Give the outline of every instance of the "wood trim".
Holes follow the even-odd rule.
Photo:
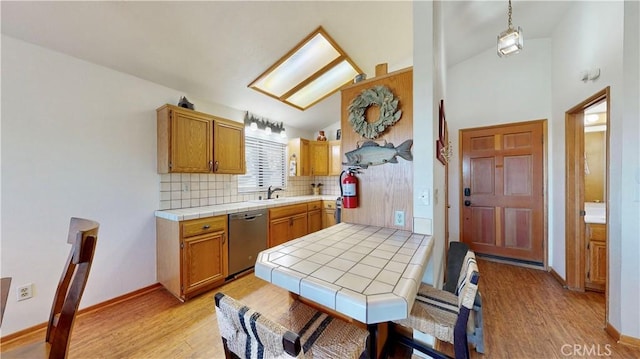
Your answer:
[[[621,336],[620,334],[615,327],[614,327],[607,321],[606,321],[604,330],[608,335],[614,339],[614,340],[619,341]]]
[[[85,315],[123,302],[134,298],[142,296],[162,288],[161,283],[156,283],[151,285],[117,297],[108,300],[83,309],[79,310],[77,316]],[[4,345],[41,330],[46,330],[48,322],[45,322],[5,336],[0,338],[0,343]]]
[[[358,87],[368,83],[371,82],[377,81],[402,74],[402,73],[412,71],[414,67],[409,67],[402,69],[379,76],[361,81],[357,83],[353,83],[349,85],[347,85],[341,88],[342,91],[347,90],[353,87]]]
[[[640,348],[640,338],[637,338],[629,336],[624,335],[620,335],[619,343],[622,344]]]
[[[566,251],[565,255],[567,288],[576,291],[585,291],[585,250],[582,244],[584,240],[584,230],[579,212],[582,208],[584,200],[584,161],[583,157],[584,147],[584,120],[583,107],[572,113],[567,112],[565,116],[565,125],[566,129],[565,138],[565,235]]]
[[[567,286],[566,281],[551,267],[549,267],[548,270],[549,272],[555,280],[556,279],[565,289]]]
[[[585,268],[584,227],[583,220],[576,214],[583,209],[584,197],[584,162],[583,158],[584,148],[584,131],[583,112],[586,108],[604,99],[610,103],[610,88],[606,87],[569,110],[565,114],[565,122],[566,128],[565,139],[565,259],[567,288],[578,291],[585,291]],[[608,280],[605,291],[606,309],[605,318],[608,318]],[[607,156],[607,199],[609,182],[608,175],[609,171],[608,154]],[[607,136],[607,153],[609,153],[608,144],[609,133]],[[608,254],[609,246],[606,248]]]

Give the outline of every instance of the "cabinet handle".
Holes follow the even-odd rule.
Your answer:
[[[201,228],[204,230],[211,228],[210,227],[210,225],[206,224],[208,225],[205,225]]]
[[[209,170],[212,171],[213,169],[213,162],[211,159],[209,162]]]
[[[216,172],[218,171],[219,163],[219,161],[215,161],[213,171]]]

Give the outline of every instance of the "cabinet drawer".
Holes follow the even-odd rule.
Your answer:
[[[227,219],[226,214],[221,216],[209,217],[185,221],[182,224],[182,237],[189,237],[213,232],[222,231],[226,231]]]
[[[313,201],[315,202],[311,202],[307,203],[307,211],[310,211],[320,209],[322,208],[322,201]]]
[[[335,209],[336,207],[336,202],[334,201],[322,201],[323,208],[326,209]]]
[[[606,225],[600,224],[589,224],[588,227],[588,235],[590,240],[605,241],[606,241]]]
[[[275,219],[294,215],[304,213],[306,214],[307,210],[307,203],[302,203],[304,204],[300,204],[285,206],[269,209],[269,219]]]

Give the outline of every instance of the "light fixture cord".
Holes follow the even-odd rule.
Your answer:
[[[511,0],[509,0],[508,13],[508,28],[511,29],[513,28],[512,23],[512,9]]]

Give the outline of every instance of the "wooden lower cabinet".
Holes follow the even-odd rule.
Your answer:
[[[307,203],[308,233],[312,233],[318,231],[322,229],[322,201],[312,201],[314,202]]]
[[[177,222],[156,217],[157,241],[157,273],[158,281],[170,292],[183,301],[223,284],[228,273],[227,215]]]
[[[607,275],[607,253],[606,224],[598,224],[588,223],[586,226],[585,237],[587,244],[586,259],[585,257],[586,272],[585,287],[590,290],[601,291],[605,290]]]
[[[307,234],[308,230],[307,204],[297,204],[269,209],[269,223],[268,246],[271,247],[281,244],[293,239],[298,238]]]
[[[322,229],[332,226],[336,224],[336,220],[335,216],[336,206],[335,201],[322,201]]]

